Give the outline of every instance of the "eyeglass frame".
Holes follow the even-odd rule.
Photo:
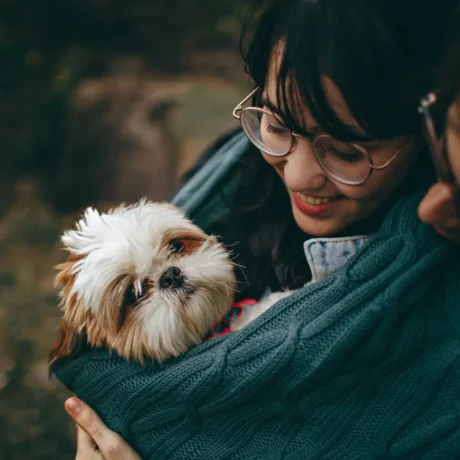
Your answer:
[[[326,175],[330,178],[345,185],[357,186],[362,184],[368,180],[374,170],[382,170],[391,164],[407,145],[408,141],[404,142],[402,146],[397,150],[389,160],[380,166],[374,165],[372,158],[365,148],[354,143],[350,142],[345,142],[355,148],[367,158],[369,165],[369,173],[367,177],[361,181],[351,181],[344,179],[329,171],[323,166],[314,146],[315,142],[319,139],[324,138],[336,139],[328,134],[322,133],[309,138],[293,131],[286,127],[286,129],[291,133],[291,144],[288,151],[282,154],[275,154],[268,152],[263,152],[274,157],[282,157],[287,155],[291,152],[295,142],[295,138],[301,139],[313,144],[312,150],[319,165]],[[242,128],[247,136],[241,118],[242,113],[249,110],[264,113],[270,116],[275,116],[274,114],[260,107],[250,106],[245,108],[243,107],[245,103],[255,96],[255,95],[260,89],[260,87],[256,87],[253,91],[240,102],[233,110],[233,117],[239,120]]]
[[[450,184],[454,186],[454,204],[457,215],[460,217],[460,186],[457,181],[453,172],[448,156],[446,145],[446,134],[445,127],[440,135],[437,129],[431,112],[433,108],[440,100],[440,90],[438,89],[429,93],[421,98],[418,108],[419,114],[423,117],[425,130],[425,136],[432,155],[433,162],[435,166],[437,178],[439,182]]]

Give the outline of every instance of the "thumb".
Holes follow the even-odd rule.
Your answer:
[[[101,451],[104,446],[114,442],[118,436],[118,435],[110,430],[102,421],[95,411],[78,398],[73,397],[68,399],[65,403],[65,409],[73,419],[78,426],[89,435],[92,440],[95,442]]]
[[[73,397],[68,399],[65,403],[65,409],[81,429],[92,439],[99,449],[103,459],[108,460],[140,460],[140,458],[134,450],[116,433],[110,430],[99,417],[95,411],[78,398]],[[80,435],[79,440],[81,444],[91,445],[91,440],[87,439],[82,432]]]

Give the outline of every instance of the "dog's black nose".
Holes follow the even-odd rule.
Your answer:
[[[184,277],[181,272],[179,268],[174,266],[167,269],[161,276],[159,282],[161,289],[172,288],[179,288],[183,285]]]

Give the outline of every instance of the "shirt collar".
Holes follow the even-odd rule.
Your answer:
[[[336,238],[315,238],[307,240],[304,244],[304,250],[312,275],[312,282],[320,281],[336,271],[344,265],[371,237],[370,235],[361,235],[359,236]]]

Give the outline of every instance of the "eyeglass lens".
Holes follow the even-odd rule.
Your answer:
[[[344,180],[356,183],[366,180],[370,173],[369,158],[365,153],[348,143],[340,141],[326,135],[316,137],[313,146],[315,155],[322,168],[332,175]],[[295,142],[290,130],[285,126],[273,115],[261,110],[246,109],[241,113],[241,124],[248,138],[257,148],[270,155],[282,156],[288,153]]]

